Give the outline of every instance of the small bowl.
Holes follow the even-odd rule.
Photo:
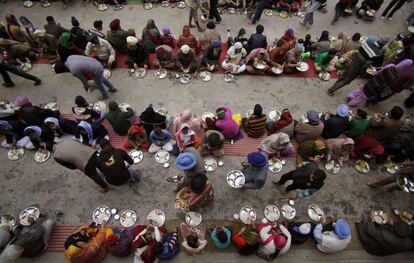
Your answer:
[[[233,216],[234,219],[237,220],[240,218],[239,214],[237,213],[236,212]]]
[[[113,215],[117,214],[117,210],[118,209],[114,208],[112,209],[111,210],[111,214]]]
[[[294,200],[290,200],[288,201],[289,205],[294,206],[295,203]]]
[[[169,168],[170,166],[170,164],[169,163],[165,163],[163,164],[164,168]]]
[[[114,217],[115,220],[119,220],[120,219],[120,215],[119,214],[115,214]]]
[[[218,166],[221,167],[224,165],[224,162],[220,160],[219,162],[218,160]]]

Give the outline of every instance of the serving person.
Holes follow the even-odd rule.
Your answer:
[[[315,228],[313,234],[315,239],[317,243],[317,249],[326,254],[338,252],[346,249],[351,241],[351,230],[348,222],[344,219],[339,219],[334,222],[329,223],[325,224],[325,218],[322,218],[321,222]]]
[[[268,168],[268,159],[263,153],[259,152],[252,152],[247,155],[247,162],[241,162],[242,168],[241,172],[245,175],[245,184],[242,186],[248,189],[259,189],[263,187],[265,183],[267,178]]]
[[[184,172],[184,177],[179,181],[173,191],[178,191],[185,186],[189,186],[192,178],[201,174],[205,174],[206,172],[204,164],[204,160],[200,153],[195,147],[190,147],[186,149],[180,154],[179,154],[175,162],[176,168],[179,170]]]
[[[107,40],[97,37],[99,36],[93,35],[90,39],[86,46],[85,53],[85,55],[90,56],[92,51],[94,54],[94,58],[101,62],[104,66],[105,67],[110,69],[116,65],[115,56],[116,56],[114,48],[111,45]]]
[[[311,110],[306,113],[308,120],[307,124],[302,121],[298,121],[295,127],[295,136],[296,140],[300,143],[303,141],[308,140],[312,140],[321,137],[322,132],[324,128],[324,123],[320,120],[317,112],[312,110]]]
[[[243,73],[246,69],[245,60],[247,53],[240,42],[236,42],[235,44],[228,49],[225,60],[223,60],[222,65],[221,65],[224,70],[233,74],[239,74]]]

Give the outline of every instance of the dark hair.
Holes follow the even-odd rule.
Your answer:
[[[55,21],[53,16],[47,16],[46,19],[47,22],[54,22]]]
[[[256,27],[256,33],[262,34],[264,30],[264,26],[260,24],[259,23]]]
[[[300,38],[300,40],[299,38],[297,42],[300,44],[303,44],[304,42],[304,40]]]
[[[359,41],[361,37],[361,34],[360,33],[356,33],[352,36],[352,40],[355,41]]]
[[[322,31],[321,35],[318,41],[319,42],[325,41],[329,41],[329,32],[327,30],[323,30],[325,31]]]
[[[225,108],[221,107],[217,109],[216,112],[217,113],[224,110],[224,109]]]
[[[311,35],[310,34],[306,34],[305,36],[305,40],[309,40],[307,41],[311,40]]]
[[[367,112],[361,109],[357,109],[357,115],[363,119],[366,119],[367,117]]]
[[[54,70],[56,74],[60,74],[65,72],[69,72],[69,71],[66,67],[62,61],[60,61],[56,63],[54,69]]]
[[[254,106],[254,110],[253,114],[258,116],[262,115],[262,113],[263,109],[262,109],[261,105],[257,104]]]
[[[209,142],[208,144],[213,147],[218,146],[221,144],[220,137],[217,133],[213,133],[209,134],[207,138]],[[210,120],[212,119],[208,118],[205,120],[210,119]]]
[[[332,56],[336,55],[337,51],[335,48],[331,48],[330,50],[329,48],[329,55],[334,55]]]
[[[200,173],[195,175],[191,178],[190,184],[190,188],[192,192],[197,193],[201,193],[204,189],[206,185],[207,181],[207,177],[204,173]]]
[[[315,182],[322,182],[324,181],[326,177],[326,173],[321,169],[318,169],[313,172],[314,176]]]
[[[404,112],[402,108],[398,106],[395,106],[391,109],[390,114],[393,118],[397,120],[401,119],[402,115],[403,117]]]
[[[93,25],[95,28],[100,27],[102,27],[103,23],[103,21],[101,20],[97,20],[95,21],[94,21]]]
[[[206,26],[208,29],[212,29],[216,28],[216,26],[214,22],[213,21],[209,21]]]
[[[226,234],[223,230],[219,230],[221,231],[217,231],[217,239],[222,243],[226,243],[228,240],[228,238]]]
[[[188,236],[187,237],[187,243],[190,247],[195,248],[199,247],[198,246],[198,237],[194,235],[190,235]]]
[[[104,138],[100,138],[102,139],[99,139],[98,143],[102,149],[106,147],[111,146],[110,142],[106,139]]]

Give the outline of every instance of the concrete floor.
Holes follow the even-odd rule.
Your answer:
[[[113,188],[106,194],[98,193],[93,182],[80,173],[65,169],[51,160],[43,164],[33,163],[33,153],[27,152],[19,162],[7,161],[6,150],[0,150],[1,169],[0,202],[0,214],[11,213],[17,215],[21,209],[33,205],[52,216],[57,209],[65,213],[58,223],[77,224],[89,222],[94,207],[103,204],[120,209],[132,209],[138,212],[139,222],[144,222],[147,213],[154,208],[161,208],[169,219],[182,218],[182,214],[174,208],[174,194],[170,189],[172,185],[164,180],[169,176],[180,174],[175,168],[164,169],[146,153],[143,162],[136,166],[143,172],[143,180],[139,184]],[[296,118],[310,109],[335,111],[336,105],[343,102],[347,92],[363,84],[364,80],[358,80],[343,89],[333,98],[327,96],[325,92],[335,81],[322,82],[318,79],[304,78],[239,76],[234,84],[223,83],[220,75],[214,75],[214,79],[207,84],[198,80],[184,86],[167,79],[157,81],[151,72],[145,79],[137,81],[129,77],[126,69],[115,69],[111,80],[120,91],[110,95],[119,102],[128,102],[140,113],[150,102],[156,107],[166,107],[172,116],[190,107],[197,114],[214,110],[221,105],[228,105],[236,112],[244,112],[259,102],[267,112],[271,108],[289,108]],[[328,215],[357,220],[364,211],[374,208],[380,208],[390,212],[392,208],[413,208],[411,196],[400,192],[387,193],[366,187],[366,183],[389,176],[377,167],[368,175],[360,175],[348,164],[338,175],[329,175],[322,190],[310,198],[298,200],[295,204],[299,217],[305,217],[305,208],[312,203],[319,204]],[[95,19],[103,19],[105,28],[113,18],[120,18],[122,28],[134,28],[140,33],[147,19],[154,18],[159,28],[168,24],[175,37],[179,35],[180,29],[187,20],[187,10],[158,8],[144,12],[142,6],[130,5],[120,12],[100,12],[92,7],[76,3],[63,11],[60,1],[48,9],[37,7],[27,9],[19,6],[20,0],[0,5],[0,17],[11,12],[17,16],[26,15],[38,26],[44,25],[44,16],[51,15],[64,26],[70,27],[70,16],[75,15],[81,22],[81,26],[87,29]],[[271,180],[294,168],[294,159],[289,159],[286,167],[277,175],[269,173],[265,186],[259,191],[248,190],[242,191],[229,188],[225,182],[225,176],[228,171],[239,168],[240,157],[224,157],[225,166],[210,174],[209,178],[215,189],[215,202],[202,212],[205,219],[228,219],[244,205],[252,205],[262,218],[262,209],[267,203],[283,204],[278,198],[289,197],[272,185]],[[99,95],[97,91],[85,94],[79,81],[68,74],[56,76],[47,65],[36,65],[30,72],[42,78],[43,84],[37,88],[22,78],[13,77],[17,87],[10,89],[1,88],[0,98],[12,100],[15,96],[23,94],[29,97],[33,103],[46,103],[56,96],[62,112],[69,113],[75,96],[81,94],[91,101],[95,101]],[[350,35],[357,31],[363,34],[386,34],[394,36],[403,30],[402,22],[414,5],[410,3],[395,15],[392,22],[378,20],[373,23],[361,22],[355,25],[352,18],[345,18],[332,27],[329,23],[333,15],[333,7],[336,1],[329,1],[329,12],[325,14],[316,13],[315,25],[308,31],[317,37],[324,28],[335,35],[344,30]],[[326,256],[309,249],[294,249],[277,261],[284,262],[318,261],[341,262],[400,262],[413,260],[413,254],[404,254],[380,259],[370,256],[361,250],[350,250],[334,256]],[[294,28],[298,37],[303,37],[307,31],[298,24],[299,20],[296,16],[287,19],[263,16],[262,22],[269,40],[279,37],[288,26]],[[254,262],[256,258],[241,258],[233,254],[206,254],[200,257],[188,258],[182,253],[174,262],[205,262],[212,259],[218,262]],[[223,21],[218,27],[223,36],[228,26],[236,32],[242,24],[250,34],[254,31],[253,26],[247,25],[245,16],[223,15]],[[400,104],[408,93],[403,92],[376,106],[371,106],[368,111],[388,111],[393,105]],[[34,260],[20,262],[64,262],[62,255],[51,253]],[[104,262],[113,262],[111,257]]]

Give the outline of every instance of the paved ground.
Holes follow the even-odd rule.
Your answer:
[[[166,177],[178,174],[175,168],[164,169],[147,154],[139,165],[144,177],[140,184],[115,188],[105,194],[97,193],[94,183],[80,173],[65,169],[50,160],[44,164],[33,163],[33,153],[27,153],[20,161],[14,162],[7,161],[5,150],[0,150],[1,159],[0,212],[18,214],[21,209],[30,205],[38,206],[43,211],[53,215],[55,210],[63,211],[64,215],[58,223],[77,224],[88,222],[93,209],[102,203],[120,209],[135,209],[142,223],[147,213],[156,207],[164,210],[169,220],[183,217],[174,207],[174,195],[170,189],[171,185],[165,181]],[[212,111],[222,105],[228,105],[236,112],[243,112],[260,102],[265,110],[275,107],[280,109],[289,108],[296,118],[309,109],[333,111],[338,104],[343,102],[345,93],[365,82],[360,79],[345,88],[334,98],[328,97],[325,92],[335,81],[324,82],[315,79],[239,76],[234,84],[225,84],[217,74],[211,82],[205,83],[197,80],[186,86],[167,80],[156,80],[152,74],[139,81],[131,79],[124,68],[113,71],[112,81],[119,90],[113,97],[119,102],[129,102],[139,113],[149,104],[166,107],[172,116],[189,107],[199,114],[205,111]],[[298,216],[303,216],[306,207],[312,203],[320,204],[328,215],[358,219],[361,213],[372,208],[381,208],[388,211],[392,208],[414,208],[410,196],[400,192],[392,193],[369,189],[364,184],[389,176],[376,168],[368,175],[360,175],[348,165],[337,175],[329,175],[322,191],[307,199],[297,200],[296,205]],[[9,2],[0,7],[0,17],[12,11],[16,16],[27,15],[37,26],[44,25],[44,16],[52,14],[63,25],[69,27],[70,16],[75,15],[81,22],[81,26],[88,28],[95,19],[102,19],[106,28],[111,19],[120,18],[123,28],[134,28],[140,33],[147,19],[154,17],[159,28],[169,24],[174,35],[178,36],[182,26],[187,20],[186,10],[158,8],[144,12],[142,6],[130,5],[120,12],[98,12],[91,6],[76,4],[63,11],[59,2],[49,9],[40,8],[26,9],[17,5],[21,1]],[[288,197],[270,183],[281,175],[269,174],[269,179],[261,191],[240,191],[229,188],[225,183],[225,175],[229,170],[238,168],[241,158],[224,157],[225,166],[209,175],[216,193],[214,204],[202,212],[205,219],[228,219],[243,205],[253,205],[261,218],[263,207],[269,203],[283,204],[278,198]],[[55,76],[48,65],[36,65],[31,72],[43,79],[44,83],[39,88],[20,78],[14,78],[17,87],[10,89],[1,88],[0,98],[11,98],[24,93],[35,103],[48,102],[56,96],[62,112],[68,113],[76,95],[81,94],[91,101],[97,100],[98,92],[85,94],[78,80],[67,74]],[[413,8],[412,2],[396,14],[393,21],[354,24],[352,17],[341,20],[334,28],[329,22],[333,15],[333,1],[329,1],[329,14],[316,13],[315,25],[309,31],[316,36],[325,28],[335,35],[345,30],[350,35],[357,31],[363,34],[387,34],[394,36],[403,30],[402,21]],[[359,248],[328,257],[310,249],[295,249],[277,260],[283,262],[319,261],[354,262],[395,262],[412,260],[414,255],[404,254],[380,259],[368,255]],[[269,40],[281,36],[283,31],[289,26],[293,27],[300,38],[307,32],[298,23],[298,17],[285,19],[263,16],[262,21]],[[233,254],[225,253],[215,254],[207,253],[201,257],[189,258],[182,253],[175,262],[203,262],[213,259],[218,262],[253,262],[255,258],[241,258]],[[234,32],[243,24],[250,34],[254,28],[247,25],[245,16],[224,15],[222,24],[217,27],[223,34],[229,26]],[[408,94],[404,92],[368,110],[384,112],[396,104],[400,104]],[[32,262],[64,262],[63,256],[51,253],[43,256]],[[289,171],[295,166],[292,158],[281,173]],[[113,262],[110,257],[106,262]]]

